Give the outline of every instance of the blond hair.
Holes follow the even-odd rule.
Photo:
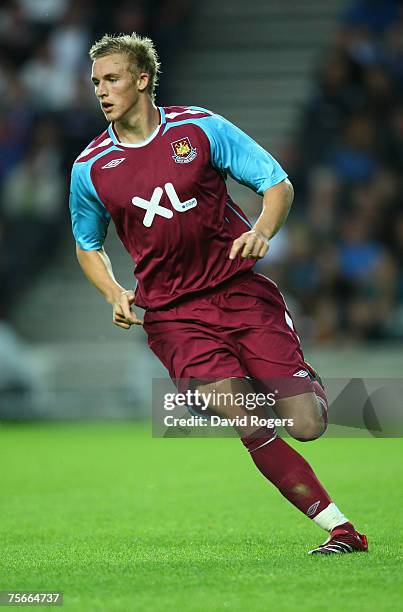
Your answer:
[[[89,51],[89,55],[92,60],[115,53],[126,55],[130,65],[130,69],[135,79],[140,72],[146,72],[149,76],[149,81],[147,89],[153,101],[155,97],[155,91],[158,81],[158,75],[160,71],[160,64],[156,50],[153,41],[149,38],[140,36],[134,32],[131,34],[122,34],[116,35],[106,34],[92,45]]]

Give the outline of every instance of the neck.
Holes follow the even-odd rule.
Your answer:
[[[120,141],[127,144],[135,144],[144,141],[149,137],[159,124],[160,117],[158,109],[150,99],[141,104],[137,104],[131,113],[118,121],[114,122],[114,128]]]

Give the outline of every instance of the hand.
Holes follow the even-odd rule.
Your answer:
[[[122,291],[112,305],[113,307],[113,323],[119,327],[125,329],[129,329],[133,324],[138,325],[142,325],[143,321],[137,318],[136,314],[131,310],[131,306],[134,302],[135,296],[132,290]]]
[[[236,239],[234,240],[229,257],[232,261],[236,256],[239,252],[242,258],[259,259],[263,258],[269,249],[269,239],[259,231],[253,229],[244,233]]]

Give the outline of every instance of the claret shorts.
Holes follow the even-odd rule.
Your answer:
[[[283,297],[275,283],[259,273],[248,271],[218,287],[185,299],[174,305],[155,311],[146,311],[144,319],[144,328],[147,334],[150,348],[167,368],[172,379],[182,391],[181,381],[192,379],[205,380],[217,380],[233,377],[247,377],[258,382],[259,387],[270,387],[269,381],[275,380],[279,391],[278,397],[288,397],[312,391],[312,369],[305,362],[297,333]],[[279,379],[284,383],[279,386]]]

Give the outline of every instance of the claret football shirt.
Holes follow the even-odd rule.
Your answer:
[[[246,215],[231,199],[227,191],[225,179],[227,174],[260,194],[288,176],[274,158],[241,130],[222,117],[199,107],[175,107],[159,107],[160,124],[147,140],[132,145],[119,142],[112,123],[106,131],[92,141],[76,160],[72,172],[70,200],[73,233],[77,243],[84,250],[98,250],[102,248],[111,217],[123,244],[135,263],[134,273],[137,280],[136,305],[154,310],[167,305],[184,296],[212,288],[252,267],[255,261],[238,257],[230,261],[229,254],[233,241],[251,227]]]

